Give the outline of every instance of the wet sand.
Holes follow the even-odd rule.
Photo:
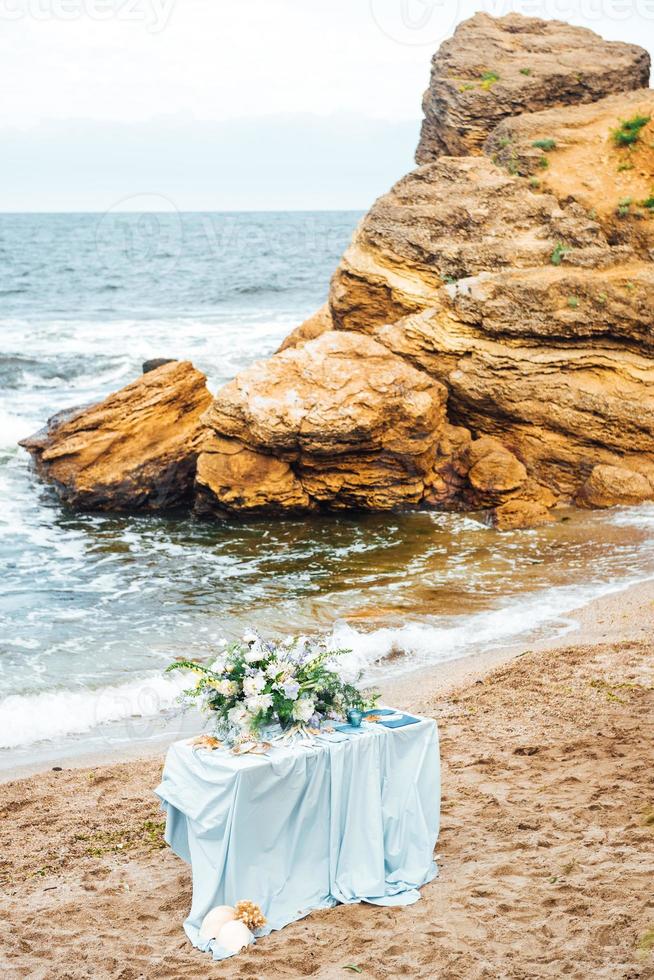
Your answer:
[[[181,928],[192,894],[189,869],[162,843],[162,819],[151,791],[160,778],[161,756],[109,765],[51,771],[0,785],[0,974],[4,978],[225,978],[361,977],[515,978],[562,977],[636,980],[654,976],[654,778],[651,767],[654,730],[654,582],[595,602],[577,616],[579,627],[553,648],[551,639],[452,664],[447,669],[397,680],[384,691],[387,701],[436,717],[441,732],[443,765],[443,821],[437,852],[440,874],[416,905],[403,910],[355,906],[320,912],[273,935],[226,963],[216,964],[189,945]]]

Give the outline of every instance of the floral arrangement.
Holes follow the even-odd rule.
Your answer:
[[[199,677],[195,686],[182,693],[182,700],[187,703],[198,703],[216,716],[216,734],[231,744],[247,738],[260,739],[265,729],[278,724],[284,732],[305,732],[319,729],[322,722],[329,720],[343,720],[351,709],[365,710],[376,703],[379,695],[360,691],[354,683],[346,682],[338,672],[338,658],[351,651],[331,649],[324,640],[312,641],[304,637],[289,637],[278,643],[266,641],[250,630],[238,641],[228,644],[226,640],[220,640],[220,652],[208,666],[194,661],[178,661],[168,666],[167,671],[180,670],[191,672]]]

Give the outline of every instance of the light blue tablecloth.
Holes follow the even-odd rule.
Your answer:
[[[437,725],[433,720],[421,719],[417,723],[393,730],[371,723],[348,736],[338,733],[313,745],[274,748],[265,756],[234,756],[223,750],[212,752],[194,747],[187,741],[175,743],[168,751],[161,784],[156,789],[167,815],[166,838],[174,852],[193,866],[193,904],[184,928],[193,944],[220,959],[228,954],[215,943],[202,944],[197,934],[204,915],[213,907],[248,899],[260,905],[268,923],[259,936],[281,928],[317,909],[364,901],[382,905],[409,905],[420,897],[417,890],[437,875],[433,854],[439,829],[440,773]]]

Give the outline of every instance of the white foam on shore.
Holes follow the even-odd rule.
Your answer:
[[[39,423],[10,412],[0,405],[0,450],[15,450],[19,441],[27,437],[40,427]]]
[[[156,717],[174,705],[178,696],[186,685],[183,677],[159,674],[152,675],[122,684],[95,689],[58,690],[28,695],[11,695],[0,701],[0,749],[14,748],[46,740],[90,732],[104,725],[117,722],[126,722],[126,737],[138,738],[136,721]]]
[[[334,626],[333,646],[352,650],[342,661],[343,672],[350,680],[363,668],[365,680],[372,681],[447,662],[497,647],[534,633],[547,624],[555,623],[560,636],[577,625],[567,614],[603,596],[620,591],[649,578],[640,576],[616,582],[568,588],[559,587],[513,599],[501,607],[475,614],[432,623],[412,623],[396,628],[382,628],[364,633],[342,622]],[[186,685],[184,677],[153,673],[145,678],[97,689],[58,690],[30,695],[10,695],[0,702],[0,749],[16,748],[46,741],[52,742],[71,736],[94,732],[106,725],[121,723],[123,740],[135,742],[148,738],[147,719],[156,719],[174,707],[179,694]],[[387,659],[394,653],[407,654],[397,659]]]
[[[469,616],[453,618],[448,622],[436,624],[413,623],[397,628],[381,628],[368,632],[362,632],[345,623],[338,623],[333,630],[336,646],[352,650],[355,662],[367,668],[366,672],[372,680],[395,675],[423,666],[435,665],[498,647],[537,632],[548,624],[556,624],[559,636],[571,631],[577,624],[568,614],[606,595],[624,590],[649,578],[641,575],[617,582],[571,587],[557,587],[511,600],[502,606]],[[406,655],[395,660],[397,653]]]

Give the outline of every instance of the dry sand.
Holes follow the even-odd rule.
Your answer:
[[[432,715],[440,724],[443,760],[443,823],[437,850],[440,878],[423,889],[422,902],[404,910],[352,905],[318,913],[263,940],[233,960],[218,965],[189,945],[181,928],[192,893],[189,869],[163,845],[161,817],[151,791],[160,777],[161,757],[96,768],[53,771],[0,786],[0,874],[3,884],[0,929],[0,977],[5,978],[244,978],[343,977],[360,975],[345,966],[358,966],[363,978],[603,978],[633,980],[654,976],[654,777],[651,764],[654,727],[654,584],[649,584],[589,606],[576,633],[554,650],[544,643],[507,654],[461,664],[449,672],[446,684],[411,677],[394,685],[395,702]]]

